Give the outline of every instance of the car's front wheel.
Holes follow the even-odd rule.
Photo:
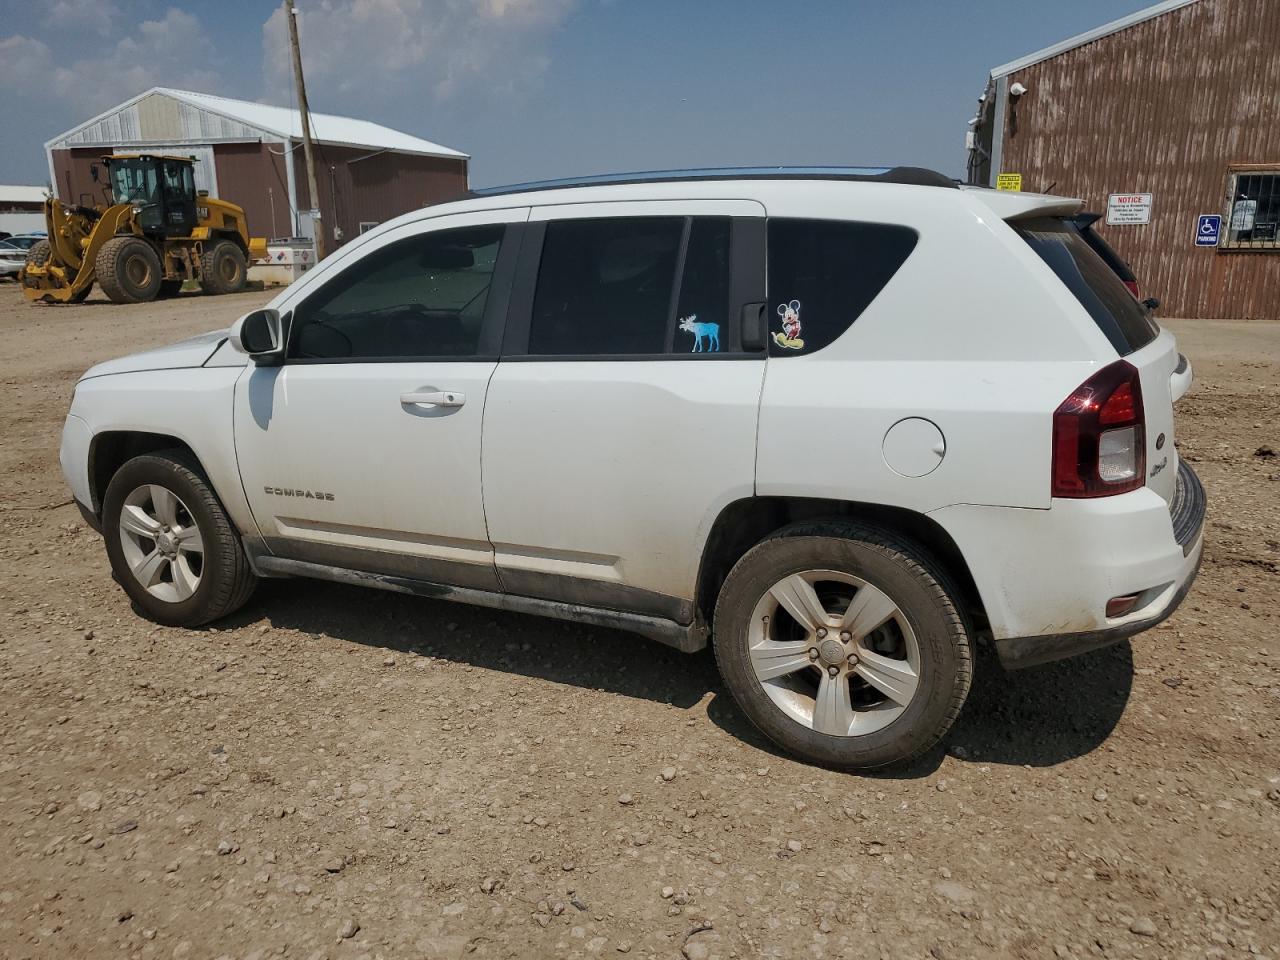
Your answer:
[[[151,619],[170,626],[195,626],[227,616],[246,602],[256,584],[235,529],[199,468],[184,451],[174,450],[139,456],[125,463],[112,478],[105,495],[102,522],[108,555],[115,577],[136,605]]]
[[[753,547],[732,569],[718,598],[714,623],[714,648],[723,678],[741,709],[763,733],[789,752],[813,762],[844,769],[873,769],[915,758],[935,745],[951,727],[966,698],[972,676],[969,631],[954,589],[940,569],[913,545],[883,532],[851,523],[796,525]]]

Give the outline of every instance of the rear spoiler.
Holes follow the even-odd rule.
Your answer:
[[[961,186],[962,190],[988,207],[1003,220],[1011,221],[1029,218],[1054,216],[1063,217],[1074,217],[1083,210],[1084,203],[1082,199],[1013,191],[999,191],[988,188]]]

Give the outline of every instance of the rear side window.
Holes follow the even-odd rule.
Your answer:
[[[836,340],[862,314],[908,258],[917,243],[917,234],[909,228],[896,225],[840,221],[771,218],[768,227],[768,315],[771,356],[782,356],[814,353]]]
[[[1119,355],[1124,356],[1140,349],[1156,338],[1159,329],[1113,269],[1098,255],[1072,222],[1057,218],[1041,218],[1018,223],[1015,229],[1054,272],[1087,311]]]
[[[660,354],[666,351],[676,268],[684,231],[683,217],[554,221],[547,225],[534,303],[528,352],[537,355],[599,355]]]
[[[729,333],[731,226],[730,218],[641,217],[552,221],[547,224],[531,318],[528,351],[529,355],[571,357],[649,356],[721,352],[730,349],[730,337],[721,346],[721,331]]]

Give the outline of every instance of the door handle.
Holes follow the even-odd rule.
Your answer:
[[[408,405],[434,405],[444,407],[461,407],[465,402],[465,394],[454,391],[435,391],[431,392],[409,392],[401,394],[400,399],[401,404]]]

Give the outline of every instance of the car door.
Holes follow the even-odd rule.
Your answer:
[[[490,387],[484,422],[484,500],[500,580],[508,593],[691,621],[701,544],[722,507],[753,492],[756,424],[764,367],[764,351],[743,349],[740,320],[763,295],[763,207],[751,201],[658,201],[536,207],[532,210],[502,357]]]
[[[498,589],[481,495],[481,428],[487,388],[496,364],[505,314],[527,208],[433,218],[375,234],[312,276],[278,307],[290,325],[287,360],[279,367],[250,367],[237,385],[235,412],[236,450],[247,496],[268,547],[277,557],[481,589]]]

